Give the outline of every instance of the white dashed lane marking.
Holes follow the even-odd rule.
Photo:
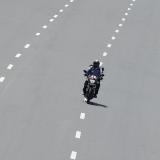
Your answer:
[[[124,22],[125,20],[126,22],[126,18],[125,18],[120,19]]]
[[[11,70],[14,66],[15,65],[9,64],[7,67],[8,70]],[[30,47],[32,45],[28,43],[24,45],[25,50],[26,49]],[[15,58],[19,58],[23,55],[21,53],[17,53],[15,56]],[[5,79],[5,77],[0,77],[0,82],[3,82]],[[85,118],[85,114],[83,112],[81,116],[83,116],[80,118],[84,119]],[[45,29],[49,27],[47,25],[43,25],[42,28]],[[59,9],[60,14],[61,13],[65,11],[63,9]],[[40,33],[38,32],[34,34],[36,35],[34,36],[40,36]],[[51,19],[48,21],[52,22],[56,19],[51,18],[53,19]],[[69,4],[65,4],[65,8],[69,7]],[[52,17],[56,18],[59,16],[56,14]],[[74,2],[74,0],[70,0],[70,2]]]
[[[80,115],[80,119],[83,119],[84,121],[85,117],[85,113],[81,113]]]
[[[58,15],[56,14],[52,17],[57,18],[58,18]]]
[[[67,4],[65,4],[65,8],[69,7],[69,5]]]
[[[112,47],[112,44],[108,44],[107,47],[110,48]]]
[[[48,27],[49,26],[45,25],[41,27],[44,29],[47,29]]]
[[[15,58],[19,58],[22,54],[18,53],[15,55]]]
[[[100,62],[100,68],[103,64],[103,62]]]
[[[62,9],[60,9],[59,12],[61,13],[65,10]]]
[[[30,44],[27,44],[23,47],[26,49],[30,47]]]
[[[109,53],[105,52],[104,51],[103,56],[107,56],[108,54]]]
[[[120,27],[121,27],[124,25],[122,24],[117,25]]]
[[[54,20],[53,18],[48,21],[52,22],[54,21]]]
[[[77,152],[73,151],[72,150],[70,157],[70,159],[75,160],[77,156]]]
[[[121,20],[124,22],[126,21],[126,17],[125,19],[124,17],[130,15],[127,13],[131,13],[128,11],[133,10],[130,7],[133,6],[133,2],[137,1],[136,0],[132,0],[132,3],[128,4],[131,6],[129,7],[128,6],[126,13],[125,11],[125,15]],[[77,152],[76,151],[72,151],[70,155],[70,159],[72,160],[76,160],[77,154]],[[80,139],[82,134],[83,133],[79,130],[77,130],[75,136],[76,139]],[[115,32],[112,37],[111,36],[111,40],[115,40],[116,38],[116,36],[114,36],[115,33],[119,33],[120,31],[119,29],[121,28],[116,27],[119,28],[115,30]],[[53,18],[49,19],[49,22],[53,22],[57,17],[58,19],[58,16],[60,15],[57,14],[53,15]],[[86,118],[86,114],[81,112],[80,117],[81,120],[84,120]],[[13,64],[9,64],[7,67],[7,70],[11,70],[14,66]],[[1,76],[0,79],[0,83],[4,82],[6,78],[3,76]],[[18,58],[22,56],[22,54],[21,53],[17,53],[15,56],[15,58]],[[26,49],[30,47],[32,45],[28,43],[29,44],[24,45],[24,49],[25,47]],[[43,25],[42,27],[43,29],[47,29],[48,27],[47,25]],[[103,57],[107,56],[108,54],[107,52],[103,52]],[[108,43],[110,44],[107,44],[107,47],[110,48],[112,47],[112,44]],[[65,11],[63,9],[59,9],[60,14],[61,13]],[[122,21],[120,24],[117,25],[120,27],[124,26],[123,25]],[[36,35],[34,36],[38,36],[41,34],[38,32],[34,34]],[[65,8],[69,7],[69,4],[65,4]],[[74,0],[69,0],[70,3],[74,2]],[[100,66],[104,65],[102,64],[104,63],[100,62]]]
[[[76,133],[75,138],[80,139],[81,137],[81,131],[76,131]]]
[[[38,32],[34,35],[39,36],[41,34]]]
[[[107,56],[108,54],[109,53],[105,52],[104,51],[103,56]],[[117,29],[113,32],[118,33],[120,32],[119,29]],[[124,22],[126,21],[126,18],[125,19],[124,17],[120,19]],[[108,44],[107,47],[110,48],[112,47],[112,44]],[[125,12],[124,15],[127,16],[130,14],[127,12]],[[120,27],[121,27],[124,25],[121,23],[117,25]],[[114,40],[117,38],[114,36],[112,36],[111,39]],[[132,9],[129,7],[126,9],[129,11]],[[128,4],[131,6],[133,6],[133,3]],[[132,2],[135,2],[137,0],[132,0]]]
[[[128,16],[128,13],[126,11],[125,16]]]
[[[10,64],[7,66],[8,71],[9,70],[11,70],[12,69],[14,65]]]
[[[116,33],[120,33],[119,32],[118,28],[117,30],[115,30]]]
[[[6,77],[0,77],[0,81],[1,83],[4,82],[5,78]]]

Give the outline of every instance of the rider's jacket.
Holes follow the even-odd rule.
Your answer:
[[[100,78],[102,74],[101,69],[100,67],[95,68],[91,65],[87,72],[88,75],[93,75],[97,77],[98,78]]]

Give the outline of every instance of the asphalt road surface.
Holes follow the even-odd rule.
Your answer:
[[[0,160],[65,160],[69,159],[84,160],[160,160],[160,97],[160,62],[160,31],[159,33],[160,23],[159,19],[160,11],[160,2],[156,0],[73,0],[8,0],[0,1],[0,117]],[[98,98],[93,100],[91,105],[85,104],[81,95],[84,79],[82,71],[85,68],[96,59],[100,59],[103,63],[105,70],[105,77],[101,84]]]

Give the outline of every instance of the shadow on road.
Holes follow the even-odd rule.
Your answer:
[[[89,102],[88,104],[90,105],[104,107],[102,108],[107,108],[108,106],[94,102]]]

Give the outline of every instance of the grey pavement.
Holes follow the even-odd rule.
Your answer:
[[[52,159],[57,160],[70,159],[70,154],[72,150],[77,151],[77,160],[95,160],[106,159],[113,160],[117,159],[122,160],[158,160],[160,157],[160,133],[159,124],[160,120],[159,111],[160,79],[159,30],[160,26],[159,17],[159,1],[137,0],[125,23],[113,44],[113,47],[108,51],[109,56],[102,58],[102,54],[106,47],[118,24],[128,6],[131,1],[125,0],[90,0],[82,1],[76,0],[54,23],[50,23],[48,29],[43,31],[40,37],[34,38],[34,33],[37,32],[41,25],[45,24],[52,14],[62,7],[67,2],[66,0],[42,1],[31,1],[23,2],[18,0],[14,3],[9,1],[1,2],[0,9],[1,21],[0,40],[1,44],[0,51],[0,73],[6,75],[6,80],[0,86],[0,159],[5,160],[47,160]],[[80,95],[84,80],[82,70],[94,60],[98,58],[103,61],[106,75],[101,85],[100,91],[97,99],[93,100],[93,105],[88,105],[83,102],[83,97]],[[15,54],[20,49],[24,56],[17,60],[13,58]],[[15,68],[11,71],[6,71],[5,68],[11,62],[15,63]],[[81,130],[82,134],[81,139],[74,139],[76,130]],[[25,51],[23,47],[27,40],[31,42],[31,47]],[[86,112],[86,119],[82,121],[79,118],[81,112]]]

